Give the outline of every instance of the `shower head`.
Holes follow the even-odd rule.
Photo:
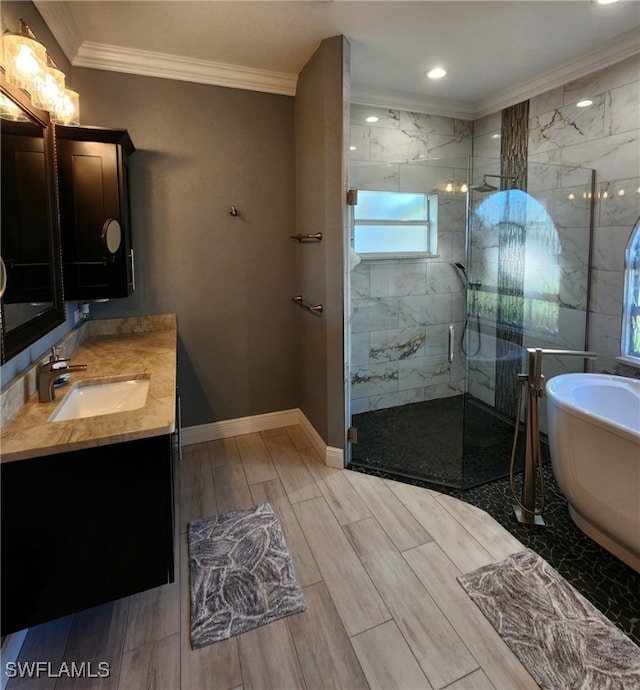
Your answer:
[[[497,187],[486,182],[480,185],[475,185],[470,188],[474,191],[477,191],[483,193],[497,191]]]
[[[472,190],[484,193],[496,191],[499,189],[495,186],[487,182],[487,178],[495,178],[503,180],[510,180],[511,182],[508,188],[512,188],[516,178],[515,176],[500,175],[490,174],[484,174],[482,185],[476,185],[471,187]]]

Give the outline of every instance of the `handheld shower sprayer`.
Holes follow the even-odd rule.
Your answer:
[[[454,262],[453,265],[458,271],[465,287],[472,288],[470,289],[475,290],[481,287],[481,282],[474,282],[470,281],[466,269],[465,265],[460,262]]]
[[[479,315],[477,305],[477,291],[481,286],[481,282],[473,282],[469,280],[465,265],[460,262],[454,262],[453,265],[457,270],[466,292],[466,299],[469,300],[469,290],[471,290],[471,297],[470,306],[467,311],[460,341],[460,350],[467,356],[475,356],[479,353],[481,346],[481,335]],[[475,331],[477,334],[477,344],[472,353],[468,351],[468,344],[465,338],[468,334],[469,318],[475,319]]]
[[[453,265],[461,274],[464,277],[464,281],[465,285],[468,284],[468,277],[467,275],[465,265],[460,262],[455,262]]]

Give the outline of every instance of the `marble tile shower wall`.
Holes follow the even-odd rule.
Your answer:
[[[547,163],[593,168],[596,172],[596,189],[593,250],[590,269],[589,347],[600,354],[594,370],[632,374],[632,370],[616,361],[620,351],[625,247],[640,211],[640,55],[636,55],[619,63],[531,99],[529,129],[529,161],[536,163]],[[576,108],[575,103],[586,96],[594,102],[589,108]]]
[[[351,380],[352,412],[356,413],[458,394],[464,390],[464,364],[457,349],[453,364],[449,364],[447,358],[449,324],[454,323],[459,338],[463,327],[465,306],[463,285],[452,264],[465,258],[465,194],[444,191],[447,182],[466,181],[466,160],[472,150],[472,123],[457,119],[354,105],[351,109],[351,146],[350,186],[354,188],[393,191],[418,191],[438,194],[438,248],[436,257],[418,260],[392,260],[362,261],[353,268],[351,276]],[[375,124],[366,124],[365,117],[379,117]]]

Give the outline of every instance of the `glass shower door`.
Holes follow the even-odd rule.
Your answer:
[[[591,226],[593,171],[573,167],[528,163],[525,181],[501,175],[501,161],[476,157],[470,161],[470,174],[467,239],[468,282],[467,293],[467,327],[464,340],[466,379],[464,442],[464,486],[473,486],[508,474],[519,399],[518,374],[526,371],[526,348],[585,349],[587,328],[588,278]],[[583,362],[568,358],[550,357],[545,360],[545,378],[568,371],[582,370]],[[524,451],[521,442],[515,455],[517,471],[522,465]],[[546,431],[545,405],[540,404],[541,430]]]
[[[465,380],[464,366],[457,350],[464,321],[465,284],[454,264],[465,261],[466,186],[468,162],[466,158],[436,161],[419,161],[395,164],[352,163],[351,179],[360,190],[374,190],[403,195],[421,194],[429,199],[428,221],[432,231],[423,256],[401,255],[385,258],[367,256],[359,242],[352,246],[350,283],[351,389],[352,425],[357,431],[358,442],[351,447],[351,464],[372,471],[456,487],[462,483],[462,438]],[[449,345],[449,332],[453,325],[455,341]]]

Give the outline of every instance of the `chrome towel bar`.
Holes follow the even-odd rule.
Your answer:
[[[292,301],[298,304],[299,307],[305,310],[318,316],[322,315],[324,308],[322,304],[315,305],[311,305],[303,301],[303,296],[299,295],[291,299]]]
[[[323,236],[321,232],[310,234],[301,234],[291,235],[291,238],[297,240],[298,242],[309,241],[321,241]]]

